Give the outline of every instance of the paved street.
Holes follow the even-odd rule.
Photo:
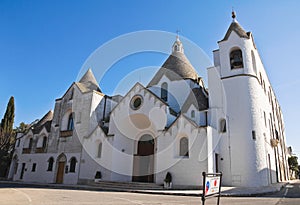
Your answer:
[[[120,192],[115,192],[93,191],[45,188],[10,184],[0,184],[0,205],[27,205],[25,204],[33,205],[75,205],[81,205],[85,204],[90,205],[109,205],[113,204],[122,205],[143,204],[150,205],[160,205],[164,204],[169,205],[192,205],[201,204],[201,197],[178,196],[160,195],[143,194]],[[279,192],[261,197],[221,197],[221,205],[242,205],[246,204],[279,205],[300,205],[300,181],[295,181]],[[216,204],[216,199],[213,198],[206,201],[207,205]]]

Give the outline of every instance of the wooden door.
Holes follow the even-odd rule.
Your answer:
[[[63,179],[64,173],[65,162],[59,162],[58,164],[57,175],[56,179],[56,183],[60,183],[59,184],[63,183]]]
[[[140,140],[138,143],[137,151],[137,155],[134,156],[134,164],[132,181],[137,182],[153,182],[154,180],[154,143],[155,143],[153,138],[151,136],[151,139],[145,140]]]

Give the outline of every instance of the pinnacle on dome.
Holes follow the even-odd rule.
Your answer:
[[[234,31],[238,36],[242,38],[246,38],[249,39],[250,37],[250,32],[246,32],[240,25],[236,19],[236,15],[235,11],[232,11],[232,19],[233,19],[231,24],[224,37],[221,41],[218,42],[220,42],[228,40],[229,36],[230,36],[232,31]]]
[[[184,50],[183,45],[179,38],[179,36],[177,33],[176,40],[173,45],[172,48],[172,53],[174,53],[179,52],[184,53]]]
[[[236,15],[235,11],[232,11],[232,17],[233,21],[236,21]]]

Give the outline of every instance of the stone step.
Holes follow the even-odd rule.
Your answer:
[[[154,183],[150,183],[134,182],[122,182],[104,181],[101,181],[97,182],[90,182],[90,185],[95,186],[100,188],[104,188],[109,189],[109,188],[114,189],[124,189],[133,190],[137,189],[142,190],[161,190],[163,189],[163,185],[159,185]]]

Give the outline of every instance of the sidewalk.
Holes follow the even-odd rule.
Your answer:
[[[76,185],[54,184],[30,183],[26,182],[4,181],[0,181],[0,185],[3,184],[9,184],[9,187],[14,187],[14,185],[17,187],[27,187],[48,188],[65,189],[99,191],[107,191],[126,192],[137,193],[150,194],[167,195],[190,196],[202,196],[202,190],[171,190],[173,189],[167,190],[141,190],[133,189],[135,190],[130,189],[110,188],[104,188],[95,186],[83,185]],[[287,182],[280,182],[282,183],[273,184],[269,186],[256,188],[234,187],[222,187],[221,196],[226,197],[241,197],[260,196],[266,194],[273,193],[279,191],[289,183]]]
[[[273,184],[269,186],[256,188],[236,187],[222,187],[221,192],[221,196],[226,197],[242,197],[259,196],[272,193],[279,191],[289,183],[287,182],[283,182],[279,183]],[[202,196],[202,190],[131,190],[131,192],[141,193],[156,194],[170,195],[189,196]]]

